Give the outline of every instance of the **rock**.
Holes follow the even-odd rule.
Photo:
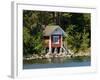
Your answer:
[[[90,56],[90,52],[80,52],[73,54],[73,57],[82,56]]]
[[[71,58],[71,55],[68,55],[65,57],[70,58]]]
[[[50,52],[49,52],[44,56],[47,58],[48,58],[52,57]]]

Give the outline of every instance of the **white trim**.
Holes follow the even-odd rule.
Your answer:
[[[62,39],[63,41],[63,36],[61,36],[61,49],[63,46],[63,42]]]
[[[51,53],[51,36],[49,36],[49,53]]]
[[[18,75],[18,54],[17,56],[18,52],[17,54],[18,50],[18,46],[17,48],[18,44],[18,41],[17,43],[18,37],[17,32],[18,34],[17,27],[17,23],[18,25],[17,20],[17,7],[16,3],[12,2],[11,5],[11,15],[12,13],[11,20],[12,21],[11,28],[11,40],[12,38],[11,43],[12,41],[11,45],[12,43],[11,49],[12,47],[11,54],[12,54],[11,57],[11,62],[12,60],[11,65],[11,77],[16,78]]]
[[[55,35],[57,36],[53,35],[52,37],[53,39],[52,43],[55,44],[59,44],[59,35]],[[58,39],[57,42],[54,42],[55,40],[54,41],[55,37]]]

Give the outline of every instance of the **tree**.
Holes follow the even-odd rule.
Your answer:
[[[40,53],[42,49],[42,43],[41,40],[42,42],[41,38],[42,40],[41,36],[42,38],[42,34],[43,32],[41,26],[42,28],[41,23],[38,23],[42,21],[39,21],[39,17],[38,16],[39,12],[31,11],[24,10],[23,13],[23,54],[25,55],[29,54],[33,54],[33,52],[37,54],[41,54]]]
[[[78,53],[80,51],[86,51],[90,46],[90,34],[91,36],[90,31],[91,33],[90,28],[90,14],[86,14],[78,13],[79,14],[75,13],[71,13],[70,22],[71,23],[67,26],[66,31],[68,35],[67,40],[66,39],[69,49],[70,49],[74,51],[74,53]]]

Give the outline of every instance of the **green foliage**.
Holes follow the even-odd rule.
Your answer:
[[[42,38],[42,33],[41,24],[39,24],[38,17],[37,15],[39,14],[37,12],[29,11],[24,10],[23,13],[23,26],[26,26],[24,27],[23,28],[23,47],[24,55],[36,53],[34,54],[40,54],[43,49],[42,44],[42,40],[41,36]]]
[[[90,34],[91,36],[90,31],[90,15],[88,14],[89,15],[85,14],[75,14],[77,13],[73,14],[72,15],[70,19],[71,23],[70,26],[69,24],[66,30],[68,37],[66,39],[68,45],[67,45],[69,49],[71,49],[74,53],[78,53],[80,51],[84,52],[85,51],[89,48],[90,48]],[[88,24],[87,22],[88,20]]]
[[[90,47],[89,44],[90,44],[89,41],[89,37],[88,39],[89,33],[83,33],[81,45],[81,50],[84,51]]]
[[[33,45],[34,46],[33,51],[36,53],[40,54],[43,49],[42,40],[41,38],[42,34],[40,31],[39,33],[38,33],[32,37]]]
[[[24,27],[23,30],[23,40],[26,45],[27,45],[29,41],[31,36],[30,37],[30,33],[28,29],[29,28]]]

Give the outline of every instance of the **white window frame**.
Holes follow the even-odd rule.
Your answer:
[[[53,35],[53,44],[59,44],[59,35]],[[56,38],[57,40],[58,41],[55,40]]]

